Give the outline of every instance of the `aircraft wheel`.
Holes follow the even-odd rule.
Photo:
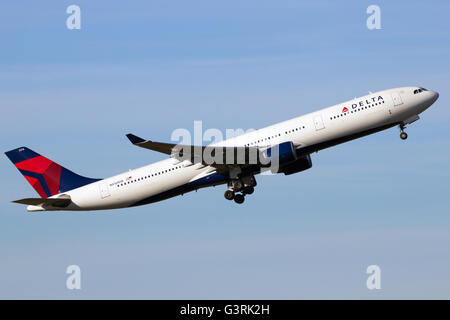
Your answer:
[[[234,192],[230,190],[226,190],[228,191],[225,191],[224,196],[227,200],[233,200],[235,196]]]
[[[245,199],[244,195],[240,194],[236,194],[234,198],[234,201],[239,204],[242,204],[243,203]]]
[[[234,190],[237,191],[241,190],[243,187],[243,185],[241,181],[240,180],[236,180],[233,185]]]
[[[248,187],[244,189],[244,193],[250,195],[254,193],[254,187]]]
[[[400,133],[400,137],[402,140],[406,140],[408,136],[406,132],[402,132]]]

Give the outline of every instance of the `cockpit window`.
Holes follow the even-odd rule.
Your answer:
[[[414,89],[414,94],[417,94],[423,91],[420,89],[416,89],[415,91]]]
[[[421,87],[418,89],[414,90],[414,94],[417,94],[422,92],[423,91],[429,91],[426,89]]]

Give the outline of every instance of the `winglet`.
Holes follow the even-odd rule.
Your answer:
[[[136,144],[141,143],[147,141],[137,136],[130,133],[126,135],[128,139],[129,139],[132,144]]]

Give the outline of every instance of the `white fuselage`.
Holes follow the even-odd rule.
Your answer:
[[[326,108],[289,120],[238,136],[215,144],[222,146],[245,146],[262,148],[279,144],[283,142],[292,141],[295,146],[312,152],[368,134],[382,130],[403,123],[408,123],[408,119],[412,119],[425,110],[437,99],[438,94],[432,91],[414,92],[419,87],[402,87],[373,93]],[[121,208],[153,202],[165,199],[207,186],[226,183],[228,179],[219,177],[214,167],[191,163],[187,161],[180,162],[172,157],[143,167],[92,183],[65,193],[70,196],[73,203],[63,210],[92,210]],[[44,210],[40,207],[29,206],[27,210],[32,211]],[[60,196],[55,194],[52,198]]]

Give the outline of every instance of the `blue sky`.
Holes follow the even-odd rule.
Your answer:
[[[396,128],[311,155],[314,168],[294,176],[259,176],[256,191],[241,207],[223,199],[223,187],[212,188],[143,207],[115,211],[31,214],[10,200],[37,195],[5,157],[0,163],[3,182],[0,186],[0,298],[151,298],[155,299],[186,298],[212,299],[217,298],[363,298],[450,298],[450,213],[448,207],[450,146],[449,137],[450,29],[448,1],[345,1],[169,1],[48,1],[44,2],[19,1],[0,4],[0,33],[3,45],[0,54],[0,145],[4,151],[24,145],[85,176],[105,177],[163,159],[163,155],[131,146],[124,134],[130,132],[158,141],[168,141],[174,128],[192,129],[194,120],[203,120],[203,128],[258,128],[374,91],[405,85],[419,85],[440,92],[439,100],[408,128],[409,140],[401,142]],[[67,291],[65,268],[74,263],[82,269],[82,291]],[[366,287],[366,267],[377,263],[382,271],[381,290],[369,291]],[[81,6],[82,29],[70,31],[65,26],[67,5]],[[371,4],[380,5],[382,30],[366,29],[366,8]]]

